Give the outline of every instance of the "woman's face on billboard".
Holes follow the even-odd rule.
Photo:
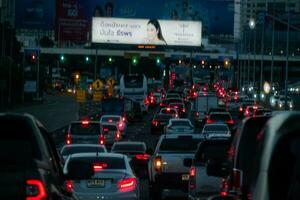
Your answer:
[[[147,25],[147,33],[148,39],[153,40],[157,38],[158,31],[156,29],[154,25],[150,23],[150,24]]]

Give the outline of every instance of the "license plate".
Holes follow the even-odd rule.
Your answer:
[[[187,174],[183,174],[182,177],[183,182],[184,181],[188,181],[189,179],[189,175]]]
[[[104,187],[105,185],[105,181],[102,179],[92,179],[87,181],[87,186],[90,187]]]

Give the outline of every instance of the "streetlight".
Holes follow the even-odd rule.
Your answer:
[[[254,29],[256,25],[255,19],[254,18],[250,18],[249,23],[249,27],[252,29]]]

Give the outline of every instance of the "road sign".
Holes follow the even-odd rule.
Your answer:
[[[98,79],[97,80],[93,82],[93,86],[94,90],[98,91],[102,89],[103,85],[102,81]]]
[[[109,86],[113,86],[115,84],[115,80],[113,78],[109,78],[107,81],[107,83]]]
[[[86,95],[85,90],[77,90],[76,101],[82,103],[83,101],[84,103],[86,99]]]
[[[93,101],[101,101],[103,97],[103,96],[102,92],[98,91],[95,91],[93,94]]]

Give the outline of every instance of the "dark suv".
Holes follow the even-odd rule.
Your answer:
[[[55,199],[59,200],[66,199],[73,199],[72,193],[67,191],[64,187],[64,183],[65,179],[62,170],[60,159],[51,137],[42,124],[38,122],[35,118],[30,115],[24,114],[10,114],[0,113],[0,126],[2,130],[0,136],[0,161],[1,165],[0,170],[0,199]]]

